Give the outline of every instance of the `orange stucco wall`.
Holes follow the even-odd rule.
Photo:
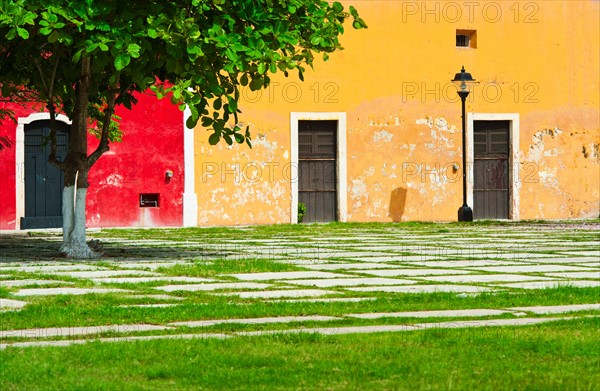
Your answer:
[[[599,146],[600,142],[599,93],[599,1],[564,1],[523,2],[363,1],[354,4],[370,28],[359,31],[348,28],[342,40],[345,50],[332,55],[329,61],[315,63],[315,71],[306,72],[305,82],[276,75],[270,88],[260,92],[242,91],[241,120],[250,126],[253,136],[253,150],[239,144],[229,148],[225,143],[212,147],[207,142],[209,132],[199,126],[195,132],[196,190],[199,202],[198,225],[285,223],[291,222],[293,170],[290,166],[292,152],[290,112],[346,112],[347,221],[454,220],[462,199],[461,173],[451,169],[454,163],[461,165],[461,133],[460,102],[450,81],[463,65],[480,83],[467,100],[467,112],[479,114],[518,114],[519,141],[518,150],[514,151],[517,195],[512,205],[520,219],[594,217],[599,215],[600,183]],[[456,30],[477,30],[477,48],[456,48],[455,43]]]

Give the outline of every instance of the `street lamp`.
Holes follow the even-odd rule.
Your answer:
[[[472,77],[470,73],[465,72],[465,69],[463,65],[460,73],[457,73],[452,81],[457,87],[457,92],[462,102],[462,166],[463,188],[463,205],[458,210],[458,221],[461,222],[465,221],[469,222],[473,221],[473,211],[467,204],[466,177],[467,168],[466,165],[466,144],[465,123],[466,119],[465,114],[465,105],[466,99],[469,94],[472,87],[476,82]]]

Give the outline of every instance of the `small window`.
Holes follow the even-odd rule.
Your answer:
[[[473,48],[477,48],[477,41],[476,30],[456,30],[456,47]]]
[[[157,193],[141,193],[139,199],[139,206],[142,207],[159,207],[159,194]]]

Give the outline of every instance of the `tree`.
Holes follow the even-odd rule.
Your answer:
[[[114,111],[119,104],[129,108],[136,104],[135,94],[150,89],[160,98],[167,96],[183,110],[187,105],[191,112],[187,125],[192,128],[199,122],[213,131],[208,141],[214,145],[220,141],[252,144],[249,131],[238,126],[240,88],[248,86],[252,91],[268,87],[271,73],[297,71],[301,80],[306,66],[312,66],[316,54],[322,53],[325,60],[331,52],[342,49],[338,37],[344,32],[343,22],[351,17],[355,29],[367,27],[352,6],[347,13],[341,3],[315,0],[0,0],[0,92],[4,99],[42,102],[50,114],[51,122],[49,162],[64,171],[63,212],[63,242],[60,252],[68,257],[85,258],[95,256],[85,242],[85,205],[89,170],[102,154],[109,150],[109,143],[117,136]],[[67,155],[62,162],[56,158],[56,116],[61,112],[72,119]],[[100,140],[98,147],[88,155],[87,134],[90,127],[95,128]]]

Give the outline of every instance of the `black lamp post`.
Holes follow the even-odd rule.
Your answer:
[[[465,123],[466,119],[465,114],[465,105],[466,99],[469,94],[472,87],[476,83],[470,73],[465,72],[465,69],[463,65],[460,73],[457,73],[452,81],[458,88],[457,92],[462,102],[462,165],[463,187],[463,205],[458,210],[458,221],[461,222],[465,221],[469,222],[473,221],[473,210],[467,205],[466,176],[467,169],[466,162],[466,144]]]

